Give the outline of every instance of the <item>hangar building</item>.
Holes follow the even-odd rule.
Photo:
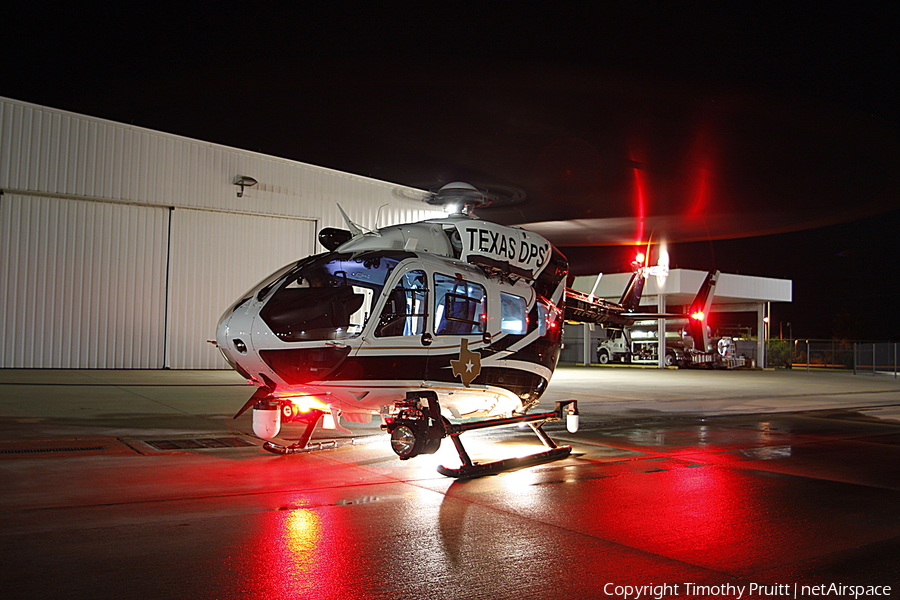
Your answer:
[[[205,341],[214,337],[217,317],[243,292],[277,268],[323,248],[317,248],[316,232],[323,227],[345,227],[337,207],[338,201],[353,221],[371,227],[420,220],[442,214],[404,195],[418,190],[319,167],[8,99],[0,100],[0,368],[43,368],[205,369],[228,368],[217,350]]]

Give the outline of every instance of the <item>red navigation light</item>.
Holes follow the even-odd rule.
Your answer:
[[[636,256],[635,260],[637,263],[642,264],[644,263],[646,257],[645,257],[644,253],[640,252]]]
[[[690,315],[691,317],[692,318],[698,321],[703,321],[705,317],[705,315],[703,311],[696,311]]]

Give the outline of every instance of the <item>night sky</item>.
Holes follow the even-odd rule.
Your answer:
[[[793,279],[794,303],[773,306],[773,320],[796,337],[900,340],[900,274],[896,265],[900,221],[896,19],[889,8],[848,11],[780,7],[767,11],[628,4],[621,8],[575,9],[558,3],[545,10],[486,8],[481,3],[444,9],[351,4],[326,8],[306,4],[290,12],[164,9],[158,6],[112,10],[18,8],[5,16],[2,96],[424,188],[461,179],[523,202],[500,202],[478,215],[507,224],[531,224],[564,250],[575,274],[626,270],[636,240],[667,238],[673,266]]]

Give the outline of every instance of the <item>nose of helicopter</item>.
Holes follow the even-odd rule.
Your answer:
[[[230,315],[227,316],[223,315],[220,319],[217,325],[215,339],[217,345],[221,350],[227,346],[227,333],[231,317]]]
[[[220,319],[216,331],[216,342],[219,349],[230,366],[249,379],[245,374],[246,370],[240,367],[242,363],[251,356],[252,346],[250,331],[250,326],[253,317],[240,310],[226,312]]]
[[[234,356],[237,353],[229,336],[231,315],[223,316],[218,323],[215,338],[216,344],[222,355],[232,368],[238,368]]]

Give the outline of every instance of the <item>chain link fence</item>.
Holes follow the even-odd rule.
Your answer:
[[[900,357],[900,343],[823,340],[768,340],[766,351],[766,366],[770,368],[779,368],[815,370],[841,370],[852,371],[856,374],[865,373],[887,373],[897,377],[898,373],[898,357]]]

